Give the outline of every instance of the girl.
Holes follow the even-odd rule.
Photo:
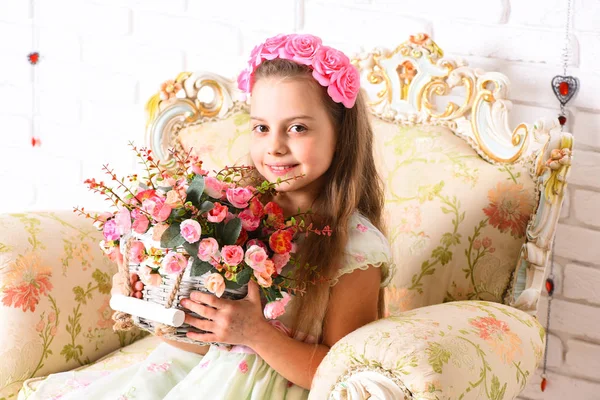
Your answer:
[[[319,266],[318,272],[303,271],[302,281],[315,282],[318,274],[321,283],[306,285],[306,293],[290,300],[285,313],[277,320],[269,322],[264,318],[257,284],[250,280],[247,298],[236,301],[216,298],[212,295],[194,291],[181,305],[209,319],[202,320],[187,316],[186,322],[209,333],[189,333],[188,337],[199,341],[228,343],[235,346],[228,351],[216,346],[205,348],[172,342],[161,344],[142,362],[104,376],[88,371],[50,375],[31,398],[45,398],[61,391],[62,399],[103,399],[107,398],[172,399],[303,399],[307,397],[318,366],[331,347],[347,334],[382,316],[383,302],[382,288],[389,282],[391,261],[389,245],[383,234],[383,184],[376,171],[372,149],[373,135],[363,94],[359,89],[359,74],[343,53],[323,45],[316,36],[295,34],[274,36],[253,50],[248,68],[238,79],[240,89],[251,94],[251,131],[250,157],[259,175],[270,181],[293,176],[301,177],[279,187],[274,199],[282,208],[286,217],[309,209],[320,218],[319,223],[334,228],[332,237],[310,235],[300,244],[298,254],[302,263]],[[74,380],[82,382],[76,390],[72,388]]]

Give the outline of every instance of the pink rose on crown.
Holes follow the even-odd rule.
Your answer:
[[[246,187],[240,187],[236,188],[228,188],[226,192],[227,199],[234,207],[239,208],[244,208],[248,207],[248,203],[253,195],[252,191]]]
[[[191,244],[197,242],[200,238],[202,230],[200,225],[196,220],[188,219],[181,222],[180,228],[180,232],[182,236],[187,242]]]
[[[237,80],[238,86],[238,87],[241,91],[245,93],[249,93],[251,90],[251,72],[247,70],[243,70],[238,76]]]
[[[289,36],[284,34],[279,34],[279,35],[267,39],[263,44],[261,54],[263,59],[272,60],[279,57],[279,49],[285,46],[285,45],[289,39]]]
[[[323,86],[328,86],[331,81],[331,77],[336,73],[349,66],[350,64],[350,60],[343,52],[323,45],[316,53],[313,60],[313,69],[312,76]]]
[[[282,58],[288,59],[304,65],[310,65],[316,52],[320,47],[322,43],[321,39],[312,35],[296,34],[294,35],[290,35],[289,40],[287,40],[284,46],[279,49]]]
[[[257,67],[262,62],[263,58],[262,59],[263,48],[264,44],[258,44],[252,49],[248,63],[252,65],[252,67]]]
[[[360,88],[360,76],[356,68],[349,64],[347,67],[334,74],[331,78],[331,82],[327,91],[331,98],[336,102],[341,102],[345,107],[350,108],[354,106],[356,98]]]

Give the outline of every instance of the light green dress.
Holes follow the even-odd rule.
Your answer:
[[[66,400],[84,399],[89,400],[111,399],[120,400],[139,399],[143,400],[164,399],[220,399],[285,400],[306,399],[309,392],[285,379],[250,349],[242,346],[235,346],[230,350],[214,346],[203,356],[176,348],[161,342],[144,360],[128,366],[119,366],[113,370],[95,370],[89,368],[49,375],[33,390],[22,390],[19,394],[19,400],[57,399]],[[387,285],[391,279],[392,268],[390,247],[386,238],[362,214],[356,213],[351,217],[349,238],[345,253],[345,264],[332,283],[333,286],[340,276],[358,269],[365,269],[370,265],[382,268],[382,287]],[[285,318],[292,314],[288,312],[272,323],[281,330],[288,332],[289,321]],[[293,298],[287,306],[293,307]],[[304,341],[313,341],[310,337]]]

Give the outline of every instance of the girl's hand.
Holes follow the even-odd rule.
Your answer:
[[[218,342],[236,345],[244,345],[251,347],[254,340],[260,334],[261,330],[267,324],[263,314],[258,284],[251,279],[248,284],[248,294],[244,299],[238,300],[221,299],[211,294],[195,291],[190,294],[190,299],[181,299],[180,305],[208,319],[204,320],[187,315],[185,317],[185,323],[207,332],[203,334],[191,332],[186,333],[188,338],[205,342]]]

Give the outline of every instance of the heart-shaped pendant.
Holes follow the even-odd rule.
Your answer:
[[[567,104],[576,93],[578,89],[579,85],[578,78],[571,76],[562,76],[558,75],[560,76],[555,76],[552,80],[552,88],[556,97],[563,106]]]

